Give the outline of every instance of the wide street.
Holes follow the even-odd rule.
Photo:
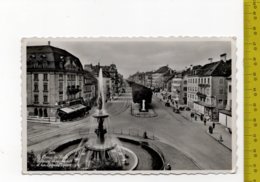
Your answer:
[[[174,113],[171,108],[165,107],[163,103],[159,99],[154,96],[152,105],[155,111],[158,115],[157,117],[143,118],[132,116],[130,110],[132,101],[130,88],[128,88],[127,92],[118,97],[116,100],[110,101],[106,104],[106,111],[110,114],[110,119],[108,123],[110,130],[117,131],[123,130],[124,131],[138,132],[140,133],[144,131],[151,133],[162,141],[173,146],[181,151],[189,157],[192,158],[201,169],[207,169],[220,170],[231,169],[232,157],[232,152],[228,149],[219,143],[206,133],[207,127],[201,124],[187,120],[179,114]],[[96,124],[93,120],[91,114],[87,117],[78,121],[56,124],[45,124],[33,122],[28,122],[28,150],[40,150],[46,147],[56,139],[63,140],[69,137],[76,137],[81,136],[88,131],[96,126]]]

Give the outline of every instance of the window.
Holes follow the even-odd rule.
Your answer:
[[[63,82],[59,82],[59,91],[63,91]]]
[[[34,80],[37,81],[39,80],[38,75],[39,74],[34,74]]]
[[[224,105],[227,105],[227,100],[224,100]]]
[[[223,100],[221,99],[219,99],[218,104],[223,104]]]
[[[59,101],[63,101],[63,94],[60,94],[59,97]]]
[[[204,84],[206,84],[206,78],[204,78]]]
[[[39,103],[39,100],[38,95],[34,95],[34,103]]]
[[[222,84],[223,84],[223,78],[220,78],[219,83]]]
[[[206,103],[209,103],[209,98],[206,98]]]
[[[206,88],[206,94],[209,95],[209,88]]]
[[[48,96],[46,95],[43,96],[43,101],[44,103],[48,103]]]
[[[63,80],[63,74],[59,74],[59,80]]]
[[[71,80],[74,81],[76,80],[76,76],[75,75],[71,75]]]
[[[208,84],[210,84],[210,78],[208,78]]]
[[[219,94],[223,94],[223,88],[220,88],[219,90]]]
[[[34,92],[38,92],[39,91],[38,87],[38,83],[34,83]]]
[[[195,77],[195,83],[197,83],[197,79]]]
[[[232,91],[232,86],[230,84],[229,86],[228,90],[229,88],[229,93],[233,92]]]
[[[48,83],[44,83],[43,87],[43,91],[46,92],[48,92]]]
[[[43,80],[46,81],[48,80],[48,74],[43,74]]]

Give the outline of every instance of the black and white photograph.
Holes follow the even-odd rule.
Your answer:
[[[22,106],[23,120],[22,125],[23,133],[23,172],[31,174],[59,172],[70,173],[103,174],[107,172],[119,174],[135,174],[139,172],[152,174],[165,173],[216,173],[221,172],[232,173],[236,165],[236,118],[235,114],[236,104],[235,74],[236,52],[235,39],[230,37],[198,38],[174,38],[169,38],[26,38],[22,40],[22,69],[23,101]]]

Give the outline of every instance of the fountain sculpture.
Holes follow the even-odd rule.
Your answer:
[[[99,96],[97,102],[97,111],[92,116],[97,122],[97,128],[95,128],[94,133],[88,138],[87,142],[82,140],[82,141],[78,148],[68,154],[64,157],[63,161],[67,161],[71,158],[76,159],[74,162],[77,169],[90,170],[131,170],[135,168],[138,160],[135,154],[129,149],[122,146],[117,138],[113,137],[110,133],[108,133],[107,129],[104,125],[106,121],[109,116],[105,111],[104,106],[104,101],[103,82],[102,69],[100,69],[99,76]],[[133,160],[134,161],[128,162],[126,158]],[[108,134],[108,136],[105,135]]]

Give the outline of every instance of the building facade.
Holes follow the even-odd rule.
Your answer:
[[[86,105],[90,108],[94,105],[97,98],[98,90],[98,82],[96,78],[88,71],[85,70],[84,75],[84,80],[83,97],[84,101]]]
[[[194,66],[190,68],[189,72],[187,73],[188,75],[186,79],[187,79],[187,105],[190,109],[194,109],[194,102],[198,101],[198,95],[197,97],[198,87],[198,82],[199,76],[198,74],[201,67],[199,64],[198,66]]]
[[[232,130],[232,77],[230,76],[226,79],[227,81],[227,104],[225,109],[221,110],[219,110],[219,120],[220,124],[224,125],[225,126],[231,130]]]
[[[50,121],[55,121],[58,117],[58,110],[65,106],[70,102],[78,100],[81,101],[83,93],[83,83],[84,71],[79,59],[65,50],[55,47],[48,45],[44,46],[27,46],[27,105],[28,117],[34,117],[49,118]],[[84,107],[83,105],[81,109]]]
[[[231,60],[226,61],[226,54],[222,54],[221,56],[221,60],[216,62],[212,62],[203,66],[200,70],[199,74],[198,83],[198,87],[197,96],[198,100],[194,102],[194,107],[195,113],[203,117],[206,116],[210,118],[212,119],[210,120],[218,120],[219,116],[219,110],[224,110],[227,104],[227,82],[226,78],[231,75]]]

